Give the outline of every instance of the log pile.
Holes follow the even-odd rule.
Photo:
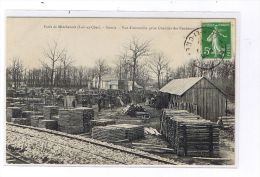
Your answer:
[[[114,142],[125,139],[125,135],[126,136],[124,128],[120,128],[111,126],[97,126],[92,129],[92,138],[102,141],[107,142]]]
[[[43,112],[43,106],[46,104],[42,103],[32,103],[31,106],[34,111],[38,111]]]
[[[43,114],[45,119],[50,119],[53,117],[51,116],[58,115],[58,111],[59,107],[57,106],[44,106],[43,109]]]
[[[57,130],[58,128],[58,124],[56,120],[39,120],[39,128],[43,128],[53,130]]]
[[[118,125],[99,126],[93,128],[92,131],[92,138],[97,139],[103,141],[110,142],[114,142],[127,139],[131,141],[132,140],[139,139],[144,137],[144,127],[140,125],[122,124],[116,124]]]
[[[11,118],[11,122],[16,124],[25,125],[30,125],[30,119],[28,118]]]
[[[32,114],[33,116],[33,111],[24,111],[23,110],[22,115],[23,118],[27,118],[31,119]]]
[[[6,121],[9,122],[11,122],[11,118],[21,118],[22,114],[22,112],[21,108],[17,107],[7,107]]]
[[[32,115],[31,118],[31,126],[36,127],[40,126],[39,125],[39,121],[44,119],[44,116],[42,115]]]
[[[119,128],[123,128],[125,130],[126,138],[130,140],[130,141],[142,138],[144,137],[144,126],[140,125],[123,124],[122,124],[119,124],[115,125],[111,125],[111,126]]]
[[[96,120],[91,120],[91,125],[92,127],[99,126],[103,126],[112,125],[116,123],[115,120],[109,119],[100,119]]]
[[[74,109],[60,109],[59,112],[58,126],[58,130],[60,130],[60,131],[72,134],[79,134],[84,132],[83,119],[82,115],[77,111]]]
[[[201,117],[188,113],[178,111],[170,110],[164,110],[163,114],[161,118],[161,132],[165,137],[176,154],[182,156],[196,156],[213,157],[217,157],[219,154],[219,128],[217,124],[201,118]]]
[[[95,119],[94,118],[94,110],[91,108],[83,107],[79,107],[81,108],[76,108],[75,111],[77,117],[81,117],[83,120],[84,133],[85,132],[90,132],[91,128],[91,120]]]

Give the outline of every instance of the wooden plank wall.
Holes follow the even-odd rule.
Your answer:
[[[196,104],[197,106],[198,115],[202,116],[204,118],[212,121],[215,122],[217,121],[218,117],[227,115],[226,114],[226,99],[224,94],[217,89],[214,85],[209,82],[204,78],[201,80],[185,93],[180,97],[175,95],[172,95],[173,102],[180,102]]]

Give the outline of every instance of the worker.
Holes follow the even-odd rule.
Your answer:
[[[223,120],[222,122],[222,117],[219,117],[217,123],[220,129],[223,129],[224,127]]]
[[[73,99],[72,104],[73,107],[75,108],[76,107],[76,103],[75,99]]]
[[[98,112],[102,111],[101,110],[102,98],[101,94],[98,98]]]

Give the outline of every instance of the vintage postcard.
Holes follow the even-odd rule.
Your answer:
[[[105,17],[75,17],[71,18],[59,17],[7,17],[6,22],[6,164],[91,165],[134,165],[187,166],[192,165],[219,166],[236,165],[235,153],[237,149],[235,143],[236,118],[235,109],[236,90],[235,86],[236,62],[236,18],[183,18]]]

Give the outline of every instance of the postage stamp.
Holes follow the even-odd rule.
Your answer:
[[[220,58],[229,59],[231,58],[231,24],[229,23],[202,23],[202,58],[205,59],[205,58],[210,59]]]

